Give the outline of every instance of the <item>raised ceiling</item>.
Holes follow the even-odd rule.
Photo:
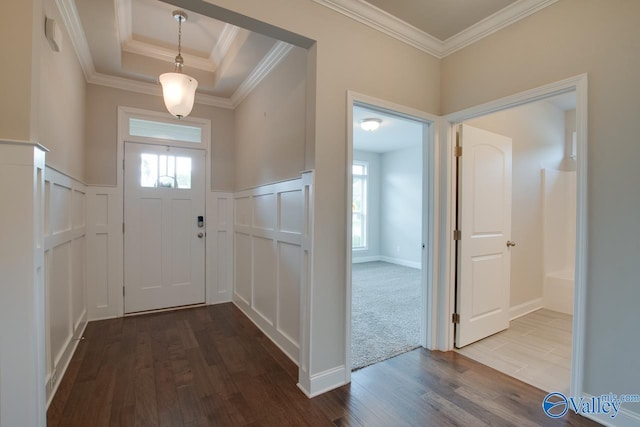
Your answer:
[[[177,53],[178,35],[178,23],[172,15],[176,7],[158,0],[61,0],[65,16],[77,17],[69,22],[75,26],[70,32],[75,40],[87,78],[90,82],[132,89],[150,93],[159,90],[158,77],[162,73],[174,70],[174,59]],[[184,72],[199,80],[197,101],[214,105],[233,107],[280,61],[293,46],[258,33],[252,32],[195,12],[187,11],[188,19],[182,26],[182,53],[184,60]]]

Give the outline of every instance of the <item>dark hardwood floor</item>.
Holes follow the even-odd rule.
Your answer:
[[[597,426],[593,422],[570,413],[559,421],[548,418],[540,408],[545,393],[453,352],[431,352],[419,349],[355,372],[352,376],[352,383],[313,399],[307,399],[296,386],[297,367],[232,304],[212,306],[90,323],[48,412],[48,426],[332,426],[565,426]]]

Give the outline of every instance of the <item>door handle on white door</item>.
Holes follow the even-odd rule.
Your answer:
[[[512,247],[516,246],[516,242],[510,241],[510,240],[506,242],[506,246],[508,247]]]
[[[203,232],[200,232],[196,235],[200,238],[203,238],[204,234]]]

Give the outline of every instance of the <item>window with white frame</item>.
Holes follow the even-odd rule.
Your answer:
[[[353,183],[352,200],[352,249],[367,249],[367,193],[368,163],[358,161],[353,163],[352,168]]]

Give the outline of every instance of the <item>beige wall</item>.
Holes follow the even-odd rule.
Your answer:
[[[314,2],[294,0],[208,0],[208,2],[304,36],[316,41],[315,126],[315,197],[318,202],[314,213],[315,229],[313,261],[314,265],[312,307],[313,314],[311,336],[314,351],[310,373],[315,374],[344,365],[345,357],[346,209],[346,91],[351,90],[436,114],[440,111],[440,61],[422,52]],[[179,5],[189,6],[190,2],[177,1]]]
[[[39,43],[34,38],[39,34],[38,30],[41,20],[40,1],[13,1],[3,3],[3,23],[0,27],[0,52],[2,52],[2,68],[0,72],[0,132],[0,138],[14,140],[31,141],[37,138],[32,129],[32,109],[36,103],[37,89],[38,69],[38,61]]]
[[[564,112],[549,102],[542,101],[489,115],[467,122],[469,125],[510,137],[512,142],[512,223],[510,240],[516,241],[517,245],[511,252],[511,283],[510,306],[514,307],[542,297],[544,277],[543,230],[543,203],[542,168],[558,169],[564,157],[564,139],[565,133]]]
[[[640,87],[637,82],[640,65],[638,19],[640,15],[640,2],[632,0],[562,0],[516,24],[506,28],[444,59],[442,63],[442,111],[448,113],[582,73],[588,73],[589,82],[588,167],[588,209],[587,324],[585,372],[585,391],[594,395],[615,390],[619,393],[632,393],[640,383],[640,371],[637,367],[637,356],[640,352],[640,343],[637,339],[636,325],[640,323],[638,273],[640,230],[637,219],[640,208],[640,175],[638,171],[640,123],[636,116],[640,108]]]
[[[53,52],[42,31],[39,38],[40,45],[40,87],[38,124],[39,142],[50,150],[46,157],[46,164],[81,181],[85,181],[85,164],[84,159],[85,151],[84,134],[85,136],[86,85],[84,75],[54,0],[44,0],[44,13],[55,20],[62,35],[62,44],[59,52]],[[44,27],[44,15],[41,23]]]
[[[166,112],[162,97],[131,92],[97,85],[89,84],[87,87],[86,152],[87,184],[116,186],[117,170],[116,166],[117,154],[117,106],[124,106],[162,112]],[[233,111],[221,108],[195,104],[191,116],[211,120],[211,146],[212,170],[211,189],[218,191],[232,191],[234,187],[233,182],[234,144]]]
[[[235,110],[235,189],[239,190],[298,177],[305,167],[306,80],[307,50],[295,47],[281,62],[243,101]]]

